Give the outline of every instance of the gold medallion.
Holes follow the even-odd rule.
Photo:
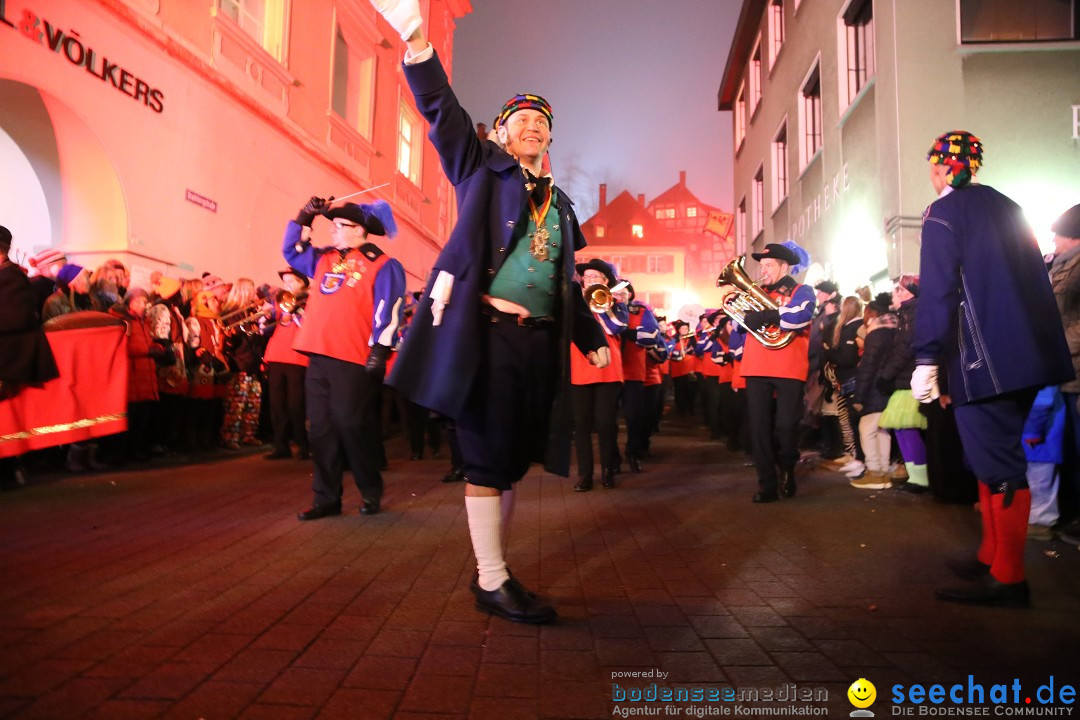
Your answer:
[[[547,260],[549,256],[547,242],[550,236],[546,227],[541,224],[531,236],[531,242],[530,251],[532,255],[536,260],[541,261]]]

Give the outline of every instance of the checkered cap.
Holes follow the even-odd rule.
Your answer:
[[[928,153],[927,158],[932,164],[942,164],[949,168],[949,184],[955,187],[960,187],[968,183],[981,166],[983,146],[981,140],[971,133],[963,130],[956,130],[945,133],[937,138]]]
[[[523,109],[531,109],[539,111],[546,116],[550,128],[553,122],[553,118],[551,105],[542,97],[534,94],[517,94],[503,105],[496,119],[495,127],[497,128],[504,124],[511,115]]]

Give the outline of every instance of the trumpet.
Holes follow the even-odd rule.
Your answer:
[[[724,312],[733,320],[767,347],[774,349],[783,348],[793,340],[794,332],[782,331],[778,326],[766,326],[758,328],[752,328],[746,325],[745,316],[750,311],[778,309],[779,305],[763,290],[749,278],[744,269],[744,257],[739,256],[725,266],[716,280],[716,286],[731,285],[737,289],[723,297],[722,305]]]
[[[593,313],[602,314],[612,307],[613,303],[613,296],[611,290],[606,286],[601,283],[597,283],[584,288],[584,295],[585,299]]]
[[[303,292],[295,295],[287,290],[282,291],[278,299],[278,307],[284,312],[291,314],[306,306],[307,293]]]
[[[227,327],[232,324],[236,324],[236,321],[228,319],[238,316],[247,316],[257,311],[258,307],[264,302],[257,298],[248,304],[221,315],[220,319]]]

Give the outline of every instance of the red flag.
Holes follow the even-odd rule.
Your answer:
[[[703,232],[709,232],[714,234],[723,239],[727,237],[730,233],[734,217],[732,213],[726,213],[719,211],[710,211],[707,217]]]

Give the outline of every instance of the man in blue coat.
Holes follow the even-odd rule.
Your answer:
[[[924,214],[920,263],[921,281],[913,344],[917,363],[911,382],[913,396],[925,403],[939,398],[938,371],[943,364],[965,455],[979,480],[983,538],[975,561],[953,569],[976,585],[936,591],[940,600],[970,604],[1027,607],[1030,593],[1024,577],[1023,556],[1031,498],[1026,477],[1026,459],[1021,440],[1025,422],[1039,387],[1062,383],[1074,376],[1056,304],[1035,237],[1024,219],[1021,207],[995,189],[972,182],[982,162],[982,141],[967,131],[953,131],[938,137],[928,155],[931,182],[939,197]]]
[[[570,457],[569,346],[571,339],[591,362],[603,368],[611,359],[605,338],[574,281],[574,253],[585,244],[569,199],[542,169],[551,138],[552,107],[539,95],[521,94],[509,99],[498,115],[497,132],[501,145],[478,138],[473,121],[458,103],[438,57],[422,33],[418,0],[372,0],[375,7],[408,44],[403,70],[419,110],[430,124],[429,136],[456,191],[459,220],[435,265],[388,383],[416,403],[454,419],[466,476],[465,503],[478,572],[472,587],[478,609],[515,622],[547,623],[557,615],[511,576],[504,560],[504,546],[515,494],[513,488],[534,461],[543,461],[547,470],[567,477]]]

